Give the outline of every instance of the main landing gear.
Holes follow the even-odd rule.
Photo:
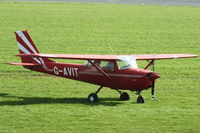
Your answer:
[[[100,86],[96,92],[94,93],[90,93],[88,97],[88,101],[91,102],[97,102],[98,100],[98,95],[97,95],[99,92],[103,87],[104,86]]]
[[[103,87],[104,86],[100,86],[96,92],[94,93],[90,93],[88,97],[88,101],[91,102],[97,102],[98,100],[98,95],[97,95]],[[129,94],[126,92],[122,92],[118,90],[117,90],[120,94],[120,99],[118,100],[123,101],[128,101],[130,98]]]
[[[90,95],[89,93],[88,99],[90,102],[94,102],[98,101],[98,95],[95,93],[91,93]]]
[[[103,87],[104,86],[100,86],[96,92],[94,93],[90,93],[88,97],[88,101],[91,102],[97,102],[98,100],[98,95],[97,95]],[[130,98],[129,94],[126,92],[124,92],[117,90],[120,94],[120,99],[118,100],[123,101],[128,101]],[[135,93],[137,94],[135,95],[138,95],[137,102],[138,103],[144,103],[145,101],[141,94],[140,95],[140,91],[139,91]]]

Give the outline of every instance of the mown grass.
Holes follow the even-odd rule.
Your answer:
[[[135,104],[136,97],[134,93],[129,92],[132,100],[125,102],[118,101],[119,96],[117,92],[106,88],[99,93],[100,102],[96,104],[88,103],[86,98],[89,93],[96,91],[97,86],[61,78],[57,78],[47,75],[34,72],[18,67],[1,64],[0,71],[0,132],[97,132],[186,132],[200,132],[200,58],[188,59],[166,60],[156,62],[156,70],[161,76],[156,85],[156,91],[157,101],[151,100],[150,91],[145,91],[142,93],[146,100],[146,104]],[[45,2],[0,2],[0,63],[11,62],[20,62],[19,58],[12,56],[19,53],[18,51],[13,31],[19,30],[28,29],[33,39],[37,45],[41,53],[102,54],[141,54],[164,53],[191,53],[200,55],[200,7],[194,7],[154,6],[130,5],[108,4],[71,3]],[[141,67],[146,63],[139,62]],[[113,53],[110,47],[115,51]]]

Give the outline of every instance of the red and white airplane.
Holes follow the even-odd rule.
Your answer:
[[[92,55],[70,54],[40,54],[34,43],[29,35],[27,31],[16,31],[15,33],[20,54],[16,55],[21,57],[22,63],[6,63],[13,65],[19,65],[31,70],[49,74],[71,79],[85,82],[93,84],[100,86],[96,92],[89,94],[88,99],[91,102],[95,102],[99,100],[97,95],[103,87],[108,87],[112,89],[117,90],[120,94],[120,100],[129,100],[129,96],[128,93],[119,90],[126,90],[135,91],[138,96],[137,103],[144,103],[144,99],[141,95],[141,91],[151,88],[152,98],[155,98],[154,94],[154,90],[156,79],[161,78],[154,70],[154,61],[157,60],[166,59],[185,58],[189,58],[198,57],[197,55],[189,54],[163,54],[141,55]],[[54,61],[48,58],[70,59],[79,60],[85,60],[88,62],[84,64],[59,63]],[[146,60],[150,61],[144,69],[139,69],[137,66],[136,60]],[[153,67],[153,71],[147,70],[151,66]]]

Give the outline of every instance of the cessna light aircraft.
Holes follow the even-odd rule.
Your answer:
[[[88,99],[91,102],[95,102],[99,100],[97,95],[103,87],[108,87],[119,92],[120,94],[120,101],[129,100],[129,96],[127,92],[119,91],[122,90],[126,90],[135,91],[138,96],[137,103],[144,103],[144,99],[141,94],[141,91],[151,88],[152,98],[155,98],[154,94],[154,90],[156,79],[161,78],[154,70],[154,64],[155,60],[167,59],[182,58],[190,58],[197,57],[197,55],[187,54],[165,54],[143,55],[92,55],[70,54],[40,54],[34,43],[29,35],[27,31],[16,31],[15,33],[20,54],[15,55],[21,57],[21,63],[6,63],[13,65],[19,65],[31,70],[49,74],[71,79],[85,82],[93,84],[100,86],[96,92],[89,94]],[[85,60],[88,62],[85,64],[60,63],[54,61],[48,58],[70,59],[79,60]],[[144,69],[139,69],[137,66],[136,60],[148,60],[150,61]],[[153,71],[147,70],[151,66],[153,67]]]

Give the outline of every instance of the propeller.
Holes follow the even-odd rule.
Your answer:
[[[157,78],[161,78],[160,77],[155,71],[155,60],[154,59],[144,68],[146,69],[150,66],[152,66],[153,71],[152,69],[153,72],[147,74],[147,77],[149,77],[151,82],[151,89],[152,99],[153,99],[157,98],[154,96],[155,86],[155,82]]]

